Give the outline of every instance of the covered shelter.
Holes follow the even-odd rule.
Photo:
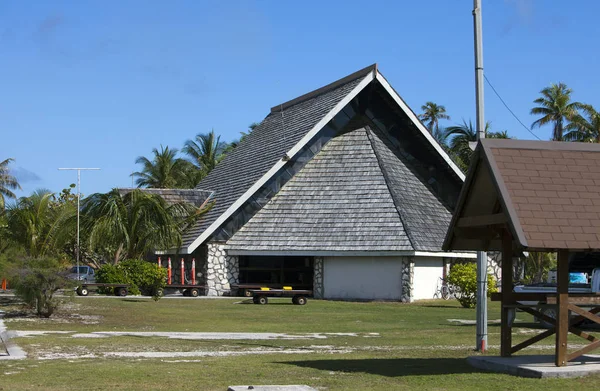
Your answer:
[[[444,251],[461,250],[502,251],[501,292],[495,298],[501,301],[501,355],[506,357],[556,333],[555,366],[562,366],[582,355],[600,347],[600,339],[582,330],[580,326],[585,319],[600,324],[600,295],[593,293],[569,294],[569,253],[600,250],[600,144],[514,140],[484,139],[478,143],[443,246]],[[523,251],[558,252],[556,293],[516,293],[513,288],[513,257]],[[527,312],[551,324],[551,328],[516,345],[512,345],[512,328],[518,326],[513,322],[516,308]],[[569,332],[589,341],[588,345],[576,351],[568,352],[567,337]],[[541,301],[556,308],[556,320],[540,312],[536,303]],[[570,319],[569,312],[575,314]]]

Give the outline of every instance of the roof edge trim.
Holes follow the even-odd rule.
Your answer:
[[[312,251],[310,250],[242,250],[228,249],[227,244],[225,247],[229,255],[236,256],[403,256],[426,257],[462,258],[472,259],[476,259],[476,252],[432,252],[408,250],[400,251],[384,251],[352,250],[341,251],[331,250]]]
[[[442,157],[460,179],[464,182],[465,178],[465,175],[458,167],[433,137],[421,122],[416,115],[404,101],[378,70],[376,70],[376,78],[405,113],[421,132],[426,139]]]
[[[187,253],[191,253],[207,239],[217,229],[238,209],[265,183],[281,168],[288,162],[283,156],[273,167],[256,182],[223,213],[197,238],[185,249]],[[285,157],[291,158],[307,144],[320,130],[370,83],[375,79],[375,75],[376,67],[368,69],[369,71],[361,82],[349,93],[331,110],[293,147],[286,153]]]
[[[322,87],[300,96],[289,101],[283,103],[279,105],[273,106],[270,111],[272,113],[276,113],[281,111],[287,108],[314,97],[334,89],[353,80],[357,79],[361,77],[365,76],[371,72],[377,70],[377,63],[375,63],[334,82]]]

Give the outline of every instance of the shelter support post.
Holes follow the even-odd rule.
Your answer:
[[[509,321],[509,311],[511,311],[510,307],[513,303],[512,297],[513,285],[512,287],[513,275],[513,264],[512,259],[513,255],[512,236],[508,230],[503,230],[502,237],[502,244],[501,287],[502,291],[501,312],[501,356],[506,357],[511,356],[512,338],[512,326]]]
[[[557,284],[556,335],[555,358],[555,366],[565,366],[567,363],[567,340],[569,328],[569,302],[568,293],[569,281],[568,250],[560,250],[558,253],[557,278]]]

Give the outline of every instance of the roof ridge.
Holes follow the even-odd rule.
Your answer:
[[[373,143],[373,138],[375,135],[369,123],[366,123],[364,127],[370,146],[376,158],[377,162],[382,174],[391,198],[399,217],[399,218],[413,251],[416,251],[417,247],[415,246],[415,242],[411,230],[408,226],[406,222],[407,218],[403,216],[402,209],[397,203],[393,192],[390,185],[388,178],[387,170],[385,170],[381,160],[382,160],[380,155],[378,151],[375,147]],[[368,122],[371,122],[370,119],[366,118]]]
[[[373,71],[377,71],[377,62],[362,69],[344,77],[324,86],[278,105],[272,107],[270,111],[272,113],[279,112],[289,107],[310,99],[327,92],[351,81],[364,76]]]

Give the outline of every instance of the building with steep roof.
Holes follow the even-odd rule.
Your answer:
[[[475,258],[473,253],[442,252],[442,245],[464,178],[463,174],[378,70],[375,64],[324,87],[274,107],[262,122],[199,183],[198,188],[211,192],[212,209],[185,235],[183,248],[178,251],[197,261],[210,296],[220,294],[235,286],[245,287],[290,285],[296,288],[314,289],[315,296],[336,299],[394,299],[407,301],[433,297],[447,264],[457,258]]]

